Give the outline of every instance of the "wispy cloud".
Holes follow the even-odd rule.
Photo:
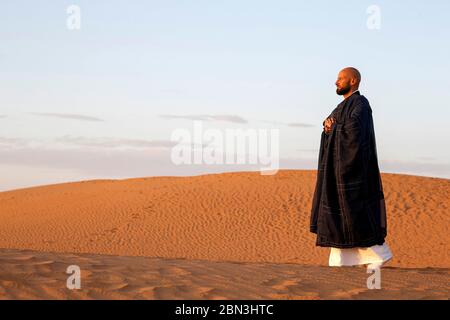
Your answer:
[[[64,119],[68,119],[86,121],[95,121],[100,122],[105,120],[99,118],[86,115],[79,114],[75,114],[55,113],[47,113],[31,112],[30,114],[37,116],[50,117],[60,118]]]
[[[199,114],[201,115],[160,115],[161,118],[170,119],[184,119],[191,120],[212,121],[223,121],[235,123],[248,123],[248,120],[236,115],[203,115]]]
[[[178,144],[178,142],[169,140],[154,140],[134,139],[120,138],[100,137],[96,138],[80,137],[73,137],[68,135],[55,139],[56,142],[64,144],[68,144],[73,145],[90,147],[111,148],[123,147],[146,148],[170,148]]]

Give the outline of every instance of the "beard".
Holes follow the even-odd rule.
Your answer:
[[[337,94],[340,95],[344,95],[350,92],[351,88],[351,86],[349,85],[346,86],[341,88],[337,88],[336,91]]]

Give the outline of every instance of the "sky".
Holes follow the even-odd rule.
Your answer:
[[[194,121],[201,121],[204,129],[279,130],[279,163],[281,169],[316,169],[322,122],[343,98],[335,93],[335,82],[338,71],[347,66],[357,67],[362,74],[361,93],[369,99],[373,111],[380,171],[386,172],[450,178],[449,122],[450,24],[450,1],[423,1],[309,1],[291,0],[269,1],[214,1],[210,0],[118,1],[111,0],[65,1],[44,1],[2,0],[0,9],[0,191],[39,185],[81,180],[160,176],[196,175],[217,172],[254,170],[261,166],[252,164],[174,164],[171,154],[174,144],[172,136],[176,130],[194,131]],[[67,10],[76,5],[78,12]],[[79,29],[74,26],[73,21],[79,22]]]

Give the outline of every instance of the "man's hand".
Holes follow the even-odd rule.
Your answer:
[[[329,134],[332,130],[333,126],[336,121],[335,118],[327,118],[324,122],[324,130],[326,134]]]

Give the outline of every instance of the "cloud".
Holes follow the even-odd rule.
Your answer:
[[[31,112],[30,114],[37,116],[49,117],[53,117],[65,119],[69,119],[85,121],[93,121],[100,122],[105,120],[99,118],[85,115],[77,114],[72,114],[52,113],[43,113]]]
[[[0,115],[0,119],[5,118],[7,118],[7,115]]]
[[[170,148],[178,144],[178,142],[169,140],[149,140],[137,139],[115,138],[101,137],[95,138],[64,136],[60,138],[55,139],[56,142],[64,144],[68,144],[72,145],[92,147],[109,148],[125,147],[144,148]]]
[[[247,123],[249,122],[245,119],[239,116],[233,115],[160,115],[161,118],[170,119],[186,119],[191,120],[212,121],[223,121],[235,123]]]

